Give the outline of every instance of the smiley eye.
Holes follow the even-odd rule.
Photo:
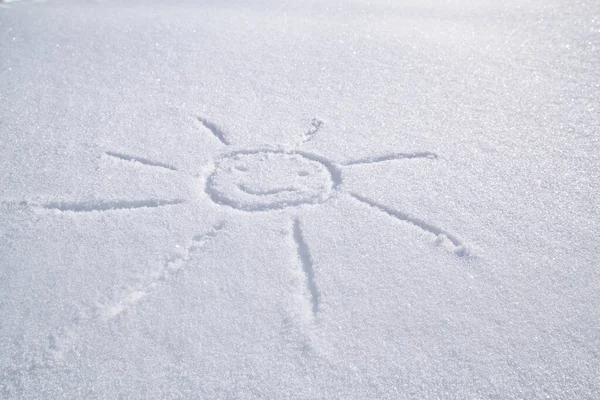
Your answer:
[[[234,167],[236,170],[244,172],[248,171],[248,168],[244,166],[239,165]]]
[[[309,172],[307,171],[302,171],[298,172],[298,175],[302,177],[305,177],[309,175]]]

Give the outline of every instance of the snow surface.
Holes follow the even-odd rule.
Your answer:
[[[596,1],[521,0],[275,1],[120,2],[116,1],[2,1],[0,9],[0,399],[188,398],[209,399],[538,399],[597,399],[600,392],[600,136],[600,4]]]

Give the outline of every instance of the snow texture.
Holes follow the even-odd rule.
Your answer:
[[[600,392],[600,243],[597,238],[600,217],[600,2],[577,0],[475,0],[226,1],[0,0],[0,399],[597,399]]]

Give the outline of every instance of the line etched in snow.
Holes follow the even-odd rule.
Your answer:
[[[437,154],[430,152],[415,152],[411,153],[398,153],[390,154],[379,156],[371,157],[367,157],[355,160],[347,161],[341,165],[347,166],[363,164],[368,164],[377,163],[394,160],[423,158],[430,159],[434,159],[439,158]]]
[[[315,317],[319,309],[320,297],[320,293],[316,284],[314,267],[313,266],[313,260],[309,249],[304,239],[299,220],[296,218],[293,222],[293,237],[297,247],[297,255],[302,265],[302,269],[306,279],[307,288],[310,299],[309,299],[312,306],[312,313]]]
[[[194,236],[185,248],[178,248],[175,254],[168,258],[155,271],[146,273],[140,280],[127,286],[125,290],[110,296],[105,296],[97,299],[91,309],[81,313],[80,317],[73,321],[70,325],[66,325],[56,330],[49,337],[49,345],[42,350],[56,361],[63,359],[66,353],[72,350],[72,343],[80,331],[86,325],[98,321],[108,322],[133,308],[141,301],[152,293],[156,287],[185,268],[195,252],[205,247],[226,225],[223,221],[210,228],[207,232]]]
[[[336,163],[321,155],[304,151],[297,150],[297,151],[292,152],[306,158],[320,163],[324,165],[328,170],[331,176],[331,179],[333,183],[333,189],[335,189],[342,184],[342,173],[339,167]]]
[[[184,248],[179,248],[176,254],[167,259],[159,270],[150,275],[150,279],[145,282],[140,284],[133,290],[121,296],[118,300],[110,302],[102,306],[100,314],[104,320],[108,320],[116,317],[137,304],[141,300],[145,297],[161,282],[167,281],[169,277],[175,275],[186,267],[195,252],[205,247],[210,240],[215,237],[226,225],[221,221],[205,233],[194,236],[188,246]]]
[[[376,202],[354,193],[349,193],[352,197],[361,202],[390,216],[413,225],[438,237],[438,240],[447,239],[453,245],[455,254],[462,257],[468,255],[468,253],[463,242],[458,237],[436,226],[402,212]]]
[[[135,291],[130,293],[122,299],[116,303],[105,307],[102,314],[104,318],[109,319],[113,318],[124,312],[127,309],[133,306],[139,302],[142,298],[146,296],[147,292],[141,291]]]
[[[62,327],[49,336],[49,345],[43,350],[56,361],[61,360],[67,352],[71,350],[71,344],[85,324],[95,321],[102,321],[107,322],[117,317],[136,306],[140,301],[150,295],[160,283],[167,281],[169,277],[174,275],[181,271],[192,258],[193,253],[205,247],[225,226],[225,222],[220,222],[212,227],[205,233],[194,236],[185,248],[178,248],[177,253],[165,260],[155,272],[148,273],[136,283],[128,285],[128,289],[113,296],[98,299],[90,311],[84,313],[71,324]]]
[[[315,135],[319,132],[324,124],[324,122],[316,118],[312,118],[310,126],[308,130],[308,131],[304,133],[302,140],[303,143],[307,142],[313,139]]]
[[[225,133],[214,123],[204,118],[200,117],[196,117],[199,122],[206,128],[223,144],[227,146],[231,144]]]
[[[208,232],[194,236],[192,240],[198,244],[204,245],[208,239],[215,237],[218,233],[220,231],[225,227],[225,222],[219,222],[219,223],[213,226]]]
[[[173,171],[177,171],[177,168],[171,165],[141,157],[131,155],[123,153],[119,153],[110,151],[103,153],[110,157],[115,158],[122,161],[132,162],[136,162],[147,166],[156,167],[167,169]]]
[[[102,212],[122,210],[127,210],[145,208],[154,208],[181,204],[186,202],[182,199],[169,200],[155,199],[147,199],[143,200],[129,201],[124,200],[112,201],[100,201],[75,203],[67,202],[52,202],[34,206],[42,209],[55,210],[66,212]]]
[[[3,207],[28,207],[31,205],[26,201],[18,201],[2,200],[0,203]]]
[[[238,187],[241,191],[251,195],[264,196],[272,195],[280,193],[291,192],[297,192],[299,189],[292,187],[276,187],[271,189],[265,190],[259,190],[251,188],[243,184],[239,184]]]

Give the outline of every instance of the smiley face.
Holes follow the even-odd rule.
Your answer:
[[[240,210],[255,211],[278,209],[306,204],[312,204],[324,202],[330,197],[335,185],[332,178],[331,167],[307,155],[291,152],[264,150],[253,152],[240,152],[227,155],[219,160],[214,171],[207,180],[206,191],[215,202],[233,207]]]

